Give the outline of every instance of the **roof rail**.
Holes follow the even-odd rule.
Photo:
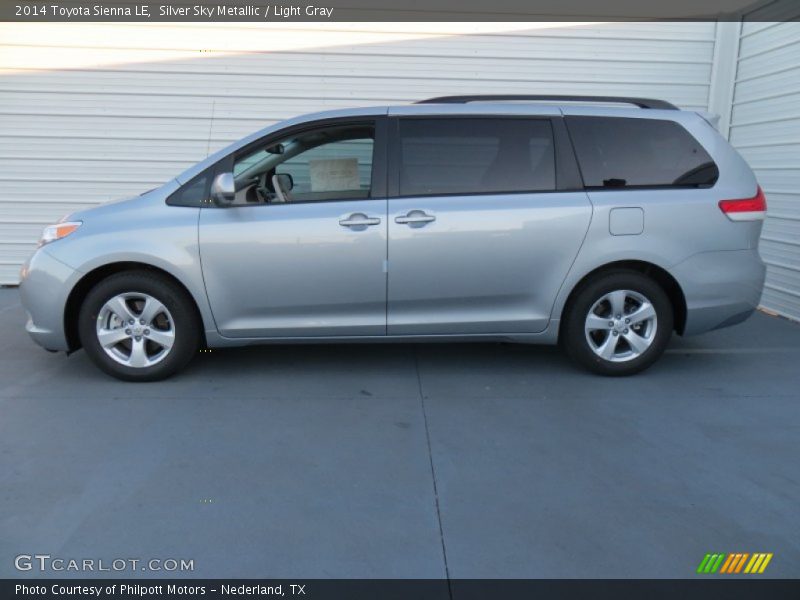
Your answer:
[[[525,95],[501,94],[499,95],[474,95],[444,96],[427,99],[416,102],[416,104],[447,104],[494,101],[557,101],[580,102],[616,103],[632,104],[644,109],[658,109],[679,110],[676,106],[663,100],[633,97],[599,96],[565,95]]]

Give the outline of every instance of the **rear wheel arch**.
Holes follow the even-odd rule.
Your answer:
[[[642,274],[651,278],[663,289],[670,301],[673,311],[674,330],[679,334],[683,334],[686,322],[687,310],[686,300],[682,288],[675,278],[667,271],[658,265],[646,261],[632,260],[623,260],[605,264],[598,267],[584,275],[572,288],[562,308],[562,317],[560,326],[563,327],[564,317],[578,293],[588,284],[598,278],[611,273],[622,271],[632,271]]]
[[[93,287],[110,276],[125,272],[143,272],[160,275],[170,280],[180,288],[190,300],[199,323],[203,323],[204,321],[196,299],[186,286],[176,277],[167,271],[147,263],[133,262],[117,262],[100,266],[86,273],[71,290],[66,303],[64,313],[64,330],[66,335],[69,351],[74,351],[82,347],[78,331],[78,318],[82,304]],[[205,332],[201,330],[202,344],[206,343]]]

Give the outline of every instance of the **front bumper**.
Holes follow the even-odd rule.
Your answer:
[[[692,335],[735,324],[747,319],[758,306],[761,296],[766,272],[766,268],[755,248],[746,250],[707,252],[697,254],[680,263],[669,270],[681,286],[686,300],[687,314],[684,335]]]
[[[39,248],[24,265],[21,270],[20,295],[22,304],[28,315],[26,329],[34,341],[45,349],[53,351],[68,351],[69,346],[64,326],[64,317],[67,300],[70,292],[81,276],[79,272],[61,262],[48,253],[46,248]]]

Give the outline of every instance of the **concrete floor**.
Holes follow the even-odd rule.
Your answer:
[[[160,384],[127,384],[110,379],[92,366],[82,351],[70,357],[45,353],[28,340],[16,289],[0,289],[0,577],[19,576],[12,561],[20,553],[96,559],[169,557],[195,560],[191,577],[385,578],[690,577],[706,552],[774,552],[766,577],[800,577],[800,325],[760,314],[737,327],[685,340],[675,337],[666,356],[650,371],[629,379],[600,378],[578,370],[555,348],[491,344],[469,345],[288,346],[228,350],[202,354],[181,375]]]

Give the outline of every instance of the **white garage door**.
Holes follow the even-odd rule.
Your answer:
[[[291,115],[327,108],[406,102],[437,95],[465,93],[564,93],[648,96],[666,99],[688,109],[707,109],[716,24],[712,23],[543,24],[265,24],[5,24],[0,27],[0,284],[16,284],[20,262],[30,253],[43,225],[83,206],[136,194],[160,184],[210,152],[254,130]]]
[[[749,20],[755,17],[775,19],[799,18],[800,4],[795,0],[780,0],[764,7],[757,13],[746,15],[742,27],[731,118],[730,140],[754,169],[768,200],[768,217],[765,223],[760,246],[761,255],[769,268],[762,303],[766,308],[800,320],[800,22],[756,22]]]

